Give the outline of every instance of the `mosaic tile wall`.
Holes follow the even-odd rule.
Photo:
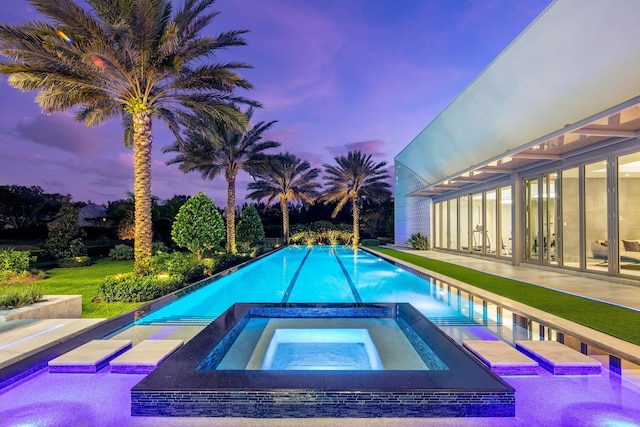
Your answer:
[[[316,390],[286,392],[281,390],[276,392],[262,391],[207,391],[199,392],[179,391],[174,394],[145,392],[132,392],[132,416],[195,416],[218,417],[282,418],[356,417],[363,418],[392,417],[515,417],[515,399],[512,393],[413,392],[352,392],[346,393]]]

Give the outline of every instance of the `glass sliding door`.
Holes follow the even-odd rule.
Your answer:
[[[449,249],[458,250],[458,234],[459,232],[458,227],[458,211],[457,207],[458,201],[457,199],[453,199],[449,201],[449,222],[450,236]]]
[[[495,245],[500,251],[500,256],[511,257],[512,253],[512,216],[511,218],[512,208],[511,187],[502,187],[498,190],[499,200],[498,202],[499,206],[498,210],[499,216],[499,225],[498,229],[500,246]]]
[[[460,232],[459,234],[460,250],[466,252],[470,252],[471,250],[469,242],[469,196],[463,196],[459,198],[459,228]]]
[[[584,187],[585,240],[586,270],[608,272],[609,243],[608,234],[607,207],[607,161],[599,161],[597,162],[585,165],[584,174],[585,178]]]
[[[557,174],[554,173],[542,176],[542,194],[541,196],[542,230],[540,253],[543,262],[553,264],[557,264],[556,248],[557,204]]]
[[[441,248],[440,242],[441,230],[440,214],[441,208],[441,203],[438,202],[434,204],[434,229],[433,227],[434,234],[432,243],[434,248]]]
[[[448,209],[449,201],[443,201],[442,204],[441,216],[442,228],[442,237],[441,248],[449,248],[449,229],[448,220],[449,218],[448,213]]]
[[[498,248],[499,248],[497,237],[497,224],[498,220],[497,215],[497,190],[492,190],[485,193],[485,218],[484,222],[485,234],[485,239],[486,253],[493,255],[499,254]]]
[[[524,188],[525,192],[525,260],[539,262],[540,245],[539,238],[539,209],[538,205],[539,199],[539,179],[537,178],[526,179]]]
[[[640,153],[626,155],[618,158],[618,177],[617,181],[618,191],[618,239],[620,274],[640,276]]]
[[[473,251],[477,253],[484,253],[485,245],[485,233],[483,221],[483,193],[476,193],[471,196],[472,203],[471,210],[471,227],[472,225],[471,233],[473,241]]]
[[[579,174],[579,169],[576,167],[561,172],[562,191],[561,204],[561,224],[558,225],[562,227],[562,265],[566,267],[575,268],[580,268],[580,237]]]

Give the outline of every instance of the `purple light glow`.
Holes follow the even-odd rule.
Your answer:
[[[113,374],[105,369],[96,374],[50,374],[45,370],[16,385],[4,390],[0,395],[0,426],[27,426],[49,427],[90,426],[235,426],[273,426],[282,425],[283,420],[211,418],[163,418],[130,416],[130,389],[145,375],[123,374]],[[493,427],[534,426],[600,427],[611,426],[640,426],[640,387],[603,369],[603,374],[595,376],[555,376],[541,369],[537,377],[505,377],[506,381],[516,389],[516,418],[429,419],[429,426],[489,426]],[[426,425],[424,419],[405,419],[387,419],[380,425],[409,427]],[[322,423],[314,424],[314,420],[305,420],[309,425],[327,425]],[[376,426],[376,420],[367,420],[367,425]],[[292,421],[288,425],[294,425],[297,421]]]

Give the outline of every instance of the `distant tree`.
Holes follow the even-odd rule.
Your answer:
[[[53,218],[64,200],[65,196],[58,194],[47,194],[40,187],[36,186],[29,187],[23,186],[12,185],[8,186],[0,186],[0,228],[7,227],[9,228],[20,229],[28,227],[38,221],[47,221]]]
[[[159,240],[167,244],[171,244],[171,228],[177,214],[181,206],[188,200],[189,196],[183,195],[174,195],[163,203],[159,203],[155,205],[152,211],[153,215],[153,220],[154,238]]]
[[[324,180],[328,186],[324,190],[322,200],[326,203],[337,202],[331,217],[336,216],[341,209],[350,201],[352,206],[353,224],[353,245],[358,246],[360,238],[360,211],[363,200],[369,200],[379,202],[390,197],[389,184],[384,181],[390,178],[385,169],[386,161],[376,163],[371,159],[371,155],[366,155],[358,151],[351,151],[345,156],[338,156],[334,158],[337,165],[324,164],[325,172]]]
[[[125,213],[120,221],[117,229],[117,233],[118,239],[123,240],[134,240],[135,236],[135,217],[134,208],[132,205]]]
[[[236,238],[238,242],[242,242],[250,244],[255,244],[264,240],[265,235],[264,228],[257,210],[253,205],[248,205],[242,212],[240,216],[236,230]]]
[[[236,250],[235,240],[236,236],[235,223],[236,185],[237,174],[242,170],[251,173],[262,163],[266,161],[266,157],[262,152],[268,149],[278,147],[280,143],[273,141],[262,141],[263,134],[272,127],[275,121],[267,122],[259,122],[243,131],[238,130],[223,123],[210,116],[204,116],[201,121],[205,129],[191,128],[187,130],[184,143],[176,142],[163,151],[168,152],[179,152],[178,156],[166,163],[171,164],[180,163],[179,169],[184,172],[199,171],[204,179],[212,180],[217,176],[223,173],[227,184],[227,203],[225,212],[226,216],[227,252],[235,254]],[[249,122],[254,111],[251,107],[245,114]]]
[[[261,169],[255,172],[255,181],[248,184],[248,189],[253,191],[246,196],[250,199],[257,200],[267,199],[267,207],[277,200],[280,206],[282,218],[283,237],[286,244],[289,240],[289,201],[298,201],[311,204],[315,203],[320,194],[318,190],[320,186],[315,180],[319,174],[320,170],[316,168],[311,169],[310,163],[303,161],[292,154],[287,152],[271,156],[268,163]]]
[[[82,241],[82,237],[86,234],[77,224],[78,220],[79,208],[73,206],[73,205],[68,199],[62,205],[56,219],[48,224],[48,238],[45,244],[45,249],[54,259],[58,259],[81,256],[86,254],[86,249]]]
[[[9,75],[7,82],[13,87],[23,91],[39,90],[36,100],[47,115],[77,108],[75,117],[90,127],[116,117],[122,119],[126,146],[133,149],[135,208],[135,276],[151,274],[152,236],[151,200],[152,128],[153,119],[161,119],[179,139],[180,128],[191,113],[207,113],[240,128],[246,124],[245,118],[236,108],[237,103],[254,103],[232,93],[237,89],[248,89],[252,86],[234,71],[248,67],[240,62],[210,62],[221,49],[244,45],[243,30],[222,32],[214,36],[206,36],[202,32],[219,13],[209,10],[215,0],[189,0],[182,2],[167,0],[137,1],[116,1],[31,0],[32,7],[45,16],[43,21],[32,21],[19,25],[0,24],[0,52],[5,58],[0,63],[0,73]]]
[[[225,228],[223,220],[213,201],[205,193],[201,192],[199,194],[188,199],[184,205],[180,208],[172,227],[172,238],[177,245],[186,248],[197,256],[199,260],[203,257],[205,251],[219,248],[225,237]]]

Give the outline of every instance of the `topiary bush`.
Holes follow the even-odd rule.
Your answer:
[[[119,261],[126,260],[130,260],[134,259],[134,251],[133,247],[123,244],[119,244],[109,251],[109,257],[113,260]]]
[[[61,268],[71,268],[82,267],[91,265],[91,258],[87,256],[78,256],[74,257],[71,257],[59,259],[56,264]]]
[[[264,240],[265,234],[263,225],[259,215],[256,209],[253,205],[248,205],[242,212],[236,227],[236,239],[239,244],[244,243],[243,247],[250,246]]]
[[[223,220],[213,201],[202,192],[195,196],[188,199],[185,204],[181,206],[173,224],[171,234],[173,240],[178,246],[186,248],[195,254],[201,260],[207,250],[222,248],[226,233],[226,228]]]

